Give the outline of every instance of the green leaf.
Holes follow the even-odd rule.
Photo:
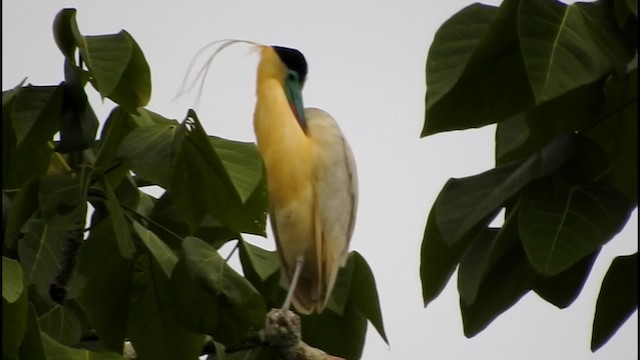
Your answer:
[[[79,272],[85,279],[86,286],[80,300],[91,323],[97,331],[105,349],[118,352],[122,351],[129,314],[129,303],[133,265],[132,260],[122,257],[115,239],[115,228],[110,216],[97,224],[92,224],[92,230],[89,237],[81,247],[79,259]]]
[[[11,113],[10,117],[15,133],[17,146],[32,146],[45,144],[52,139],[53,135],[58,131],[60,124],[60,118],[63,92],[61,87],[57,86],[36,86],[28,85],[16,94],[15,98],[11,107]]]
[[[261,281],[265,281],[279,271],[280,267],[276,251],[268,251],[256,246],[250,244],[244,241],[240,242],[240,253],[243,269],[247,269],[248,265],[258,275]]]
[[[214,249],[202,240],[192,237],[187,237],[183,242],[183,257],[177,264],[172,276],[172,282],[175,296],[174,300],[177,315],[187,328],[195,332],[211,334],[215,340],[226,345],[238,342],[246,336],[250,328],[258,328],[263,326],[265,320],[266,312],[263,299],[248,281],[229,267],[226,263]]]
[[[571,186],[567,191],[563,191],[558,197],[546,196],[538,193],[534,198],[526,198],[522,206],[519,219],[519,232],[524,248],[531,263],[538,272],[546,276],[553,276],[567,269],[581,259],[596,250],[619,232],[629,216],[626,202],[623,196],[613,188],[595,185]]]
[[[87,210],[86,196],[88,183],[90,180],[90,175],[85,167],[82,172],[76,178],[60,176],[47,176],[40,178],[38,190],[39,194],[40,212],[48,224],[64,230],[71,229],[83,228],[85,222]]]
[[[427,106],[437,102],[452,89],[463,73],[470,59],[482,41],[498,11],[496,7],[478,3],[474,3],[461,10],[442,24],[436,33],[428,54],[426,67],[428,96],[427,97]]]
[[[623,75],[615,75],[610,78],[605,86],[605,94],[606,102],[601,114],[601,121],[592,128],[586,131],[585,135],[595,140],[607,153],[611,167],[610,171],[613,178],[613,184],[624,193],[631,207],[637,205],[638,173],[637,169],[638,163],[638,123],[637,100],[638,76],[637,67]]]
[[[93,85],[103,97],[108,97],[130,112],[135,112],[136,108],[146,105],[150,98],[151,89],[150,70],[142,52],[135,40],[124,30],[116,34],[96,36],[83,36],[74,33],[82,57],[93,76]]]
[[[24,290],[23,277],[23,273],[19,263],[12,259],[7,258],[3,256],[2,259],[2,297],[9,303],[14,303],[19,299]]]
[[[470,244],[461,259],[458,271],[458,289],[461,301],[468,306],[475,302],[478,292],[486,276],[491,270],[502,256],[512,247],[514,243],[519,241],[517,230],[517,217],[519,205],[509,211],[502,228],[498,229],[492,228],[485,228],[480,230]]]
[[[137,222],[133,222],[133,228],[142,241],[164,272],[168,279],[171,275],[172,271],[178,260],[178,258],[174,252],[157,236],[151,231],[145,228]]]
[[[48,298],[48,290],[50,285],[53,281],[60,267],[64,247],[66,242],[65,231],[52,226],[42,219],[30,219],[23,227],[24,238],[20,240],[18,248],[21,266],[25,275],[25,285],[35,284],[39,294]]]
[[[26,315],[26,327],[23,340],[20,349],[19,359],[49,359],[49,357],[45,355],[45,351],[43,346],[41,332],[38,325],[37,316],[33,304],[29,304]]]
[[[39,207],[38,201],[39,187],[39,178],[33,178],[22,186],[13,199],[11,208],[9,212],[5,229],[4,238],[5,245],[10,248],[13,248],[23,226],[29,218],[30,218],[35,214]]]
[[[354,270],[351,282],[350,299],[359,311],[363,314],[365,318],[369,320],[386,343],[389,344],[384,328],[383,321],[375,279],[372,272],[365,259],[356,251],[350,252],[350,259],[353,258],[354,266]]]
[[[345,308],[342,316],[329,311],[325,311],[320,314],[316,314],[305,316],[301,318],[302,340],[311,346],[321,349],[329,354],[347,359],[359,359],[361,356],[367,329],[367,321],[363,314],[352,304],[348,304]]]
[[[170,168],[166,165],[171,163],[172,151],[171,153],[173,139],[176,131],[179,125],[174,121],[167,121],[167,124],[162,124],[139,127],[131,132],[122,142],[117,153],[117,157],[127,162],[129,166],[139,177],[152,182],[166,189],[169,189],[170,181]]]
[[[530,143],[529,134],[529,128],[524,114],[519,114],[497,124],[495,135],[495,160],[496,166],[504,165],[512,161],[523,159],[531,155],[535,150]]]
[[[129,312],[128,335],[130,336],[138,357],[146,359],[168,360],[175,359],[195,359],[200,353],[204,340],[204,335],[199,335],[185,329],[178,324],[174,316],[175,309],[172,305],[172,292],[168,278],[160,267],[151,262],[147,256],[143,255],[137,258],[133,275],[132,290]]]
[[[77,47],[73,32],[72,27],[76,27],[77,31],[77,25],[75,20],[76,10],[71,8],[67,8],[60,10],[54,19],[53,28],[54,39],[58,47],[67,59],[73,59],[75,50]]]
[[[508,0],[503,2],[498,10],[481,5],[472,5],[464,9],[439,29],[431,46],[427,60],[427,88],[425,121],[421,136],[425,136],[445,131],[478,127],[505,120],[530,107],[533,100],[518,45],[515,16],[521,0]]]
[[[505,204],[512,197],[530,182],[547,175],[558,169],[567,159],[574,139],[570,136],[560,136],[544,148],[534,154],[525,161],[518,163],[510,163],[478,175],[461,179],[450,179],[444,187],[434,205],[434,209],[437,213],[438,227],[445,243],[452,245],[470,233],[473,229],[490,220]]]
[[[585,283],[595,261],[600,251],[598,248],[594,253],[583,258],[567,269],[552,277],[540,277],[535,281],[533,290],[541,297],[548,302],[553,304],[559,308],[565,308],[572,304],[574,300],[578,297]]]
[[[635,254],[626,256],[619,256],[614,259],[603,281],[599,296],[598,297],[593,325],[591,344],[591,350],[596,351],[606,343],[632,314],[638,307],[638,260],[637,251]]]
[[[421,247],[420,260],[420,273],[423,299],[425,307],[440,294],[448,282],[463,254],[463,253],[471,238],[463,239],[450,246],[443,239],[438,226],[435,208],[431,208],[425,229]]]
[[[131,259],[135,251],[135,246],[131,234],[131,223],[127,220],[125,216],[119,200],[113,190],[107,182],[103,180],[102,184],[104,187],[106,198],[105,204],[113,226],[115,238],[119,251],[123,258],[127,259]]]
[[[2,311],[2,358],[8,360],[16,360],[20,359],[19,352],[27,326],[29,305],[27,291],[20,290],[18,296],[14,298],[16,294],[18,285],[22,288],[22,274],[18,263],[3,257],[3,288]]]
[[[258,187],[263,176],[263,166],[262,161],[255,144],[228,140],[213,136],[208,137],[216,153],[220,158],[230,178],[243,202],[246,202],[249,197]]]
[[[63,345],[58,342],[42,331],[41,335],[43,350],[47,355],[47,359],[56,360],[63,360],[61,359],[70,360],[128,360],[124,357],[112,352],[100,352],[74,348]]]
[[[70,307],[56,305],[48,312],[39,318],[38,320],[41,330],[58,342],[65,345],[71,346],[75,345],[79,342],[81,334],[81,324],[79,319]]]
[[[484,329],[501,314],[512,306],[524,295],[528,292],[537,275],[528,262],[520,245],[516,242],[496,263],[484,279],[473,304],[467,306],[461,298],[460,305],[463,321],[464,332],[466,337],[473,337]]]
[[[118,106],[112,110],[104,125],[101,135],[95,163],[95,167],[103,172],[106,180],[112,187],[117,187],[122,179],[129,174],[129,170],[116,156],[118,148],[127,135],[131,133],[136,128],[136,124],[129,114],[122,108]]]
[[[631,50],[620,37],[613,19],[603,3],[578,3],[567,5],[554,1],[523,1],[520,7],[518,17],[518,31],[522,53],[537,104],[549,100],[577,87],[591,82],[610,72],[623,69],[632,56]]]
[[[187,120],[176,130],[173,147],[174,156],[172,160],[171,172],[172,176],[170,195],[175,206],[179,209],[193,231],[199,226],[207,213],[226,226],[237,232],[249,233],[263,235],[266,221],[266,196],[263,185],[259,186],[244,204],[222,162],[212,146],[195,114],[190,110]]]

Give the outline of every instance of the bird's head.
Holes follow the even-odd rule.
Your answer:
[[[265,80],[269,78],[277,80],[282,86],[292,110],[303,129],[306,129],[306,124],[304,116],[304,108],[302,98],[302,90],[307,76],[308,66],[304,56],[300,51],[290,48],[278,46],[260,46],[261,54],[260,62],[258,68],[258,81]]]

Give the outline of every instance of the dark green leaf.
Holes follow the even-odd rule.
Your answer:
[[[336,314],[331,311],[325,311],[321,314],[315,314],[301,317],[302,339],[308,344],[324,351],[329,354],[347,359],[360,359],[367,329],[367,321],[363,314],[352,304],[348,304],[345,308],[342,316]]]
[[[41,332],[38,325],[37,316],[33,304],[29,304],[27,311],[27,319],[26,328],[21,346],[20,347],[20,359],[50,359],[45,354],[42,341]]]
[[[49,287],[60,267],[64,247],[66,243],[66,231],[60,229],[52,226],[42,219],[30,219],[23,227],[24,238],[19,241],[18,245],[18,249],[20,256],[20,263],[25,275],[25,283],[28,285],[35,284],[40,295],[47,297]]]
[[[174,294],[179,294],[174,299],[179,318],[187,328],[199,333],[211,334],[215,340],[226,345],[240,341],[248,334],[249,327],[257,328],[263,326],[266,314],[264,302],[261,296],[245,278],[236,273],[214,249],[202,240],[192,237],[187,237],[183,242],[183,257],[177,264],[172,277]]]
[[[52,140],[53,135],[57,132],[60,125],[60,118],[63,92],[60,86],[36,86],[28,85],[15,95],[15,99],[11,107],[11,113],[10,117],[16,136],[16,143],[19,148],[22,145],[27,147],[44,144]]]
[[[19,349],[22,344],[27,325],[28,317],[28,298],[27,291],[22,291],[22,274],[18,263],[3,257],[3,288],[2,311],[2,358],[8,360],[19,360]],[[18,286],[21,287],[19,295],[17,294]]]
[[[104,176],[106,180],[112,187],[116,187],[129,172],[128,168],[116,158],[118,148],[127,135],[133,131],[136,127],[135,123],[129,114],[122,107],[117,107],[112,110],[103,127],[95,163],[95,167],[105,172]]]
[[[638,77],[637,68],[624,75],[614,75],[608,81],[605,88],[606,103],[601,115],[601,120],[597,125],[585,132],[585,135],[592,138],[601,145],[608,155],[615,186],[625,194],[631,207],[637,204],[637,195],[638,183],[637,179],[638,149],[638,108],[637,99]]]
[[[228,174],[243,202],[247,200],[259,185],[263,176],[263,166],[262,161],[255,144],[227,140],[219,137],[210,136],[209,139],[216,153],[220,158]]]
[[[65,60],[65,75],[67,79],[63,84],[62,88],[64,88],[60,122],[60,140],[56,147],[56,152],[69,153],[85,150],[94,145],[99,122],[93,110],[88,101],[84,88],[87,76],[82,69],[70,64],[69,60]]]
[[[471,239],[459,241],[451,247],[445,242],[438,228],[438,222],[436,216],[436,212],[433,207],[428,218],[421,247],[420,262],[420,273],[422,288],[423,299],[425,307],[441,293],[456,268],[459,261],[468,243]]]
[[[207,137],[195,114],[191,110],[188,119],[177,129],[175,134],[173,148],[171,193],[172,201],[181,212],[192,230],[198,228],[207,213],[226,226],[237,232],[249,233],[264,235],[264,230],[266,219],[266,194],[262,193],[263,187],[259,186],[254,193],[244,204],[222,162]]]
[[[556,198],[536,194],[536,198],[526,198],[523,204],[519,219],[519,233],[527,255],[531,263],[538,272],[546,276],[553,276],[567,269],[582,258],[596,250],[619,232],[628,218],[628,209],[624,198],[618,191],[609,187],[592,185],[590,186],[574,186]]]
[[[268,251],[256,246],[250,244],[244,241],[241,241],[240,245],[243,268],[250,266],[259,277],[261,281],[264,281],[280,270],[280,266],[277,255],[275,251]]]
[[[531,84],[537,103],[546,101],[582,85],[589,83],[614,70],[622,70],[631,57],[631,51],[619,35],[616,24],[603,3],[578,3],[567,5],[554,1],[523,1],[520,7],[518,17],[518,30],[522,52]]]
[[[136,173],[139,177],[152,182],[166,189],[169,189],[170,181],[170,167],[166,165],[171,164],[172,152],[171,154],[173,140],[176,130],[179,126],[177,122],[167,120],[167,124],[162,124],[139,127],[128,134],[124,139],[118,149],[117,158],[127,162],[130,169]]]
[[[119,200],[107,182],[103,182],[104,189],[106,194],[106,199],[105,204],[111,220],[115,234],[115,239],[122,257],[126,259],[132,259],[135,248],[131,235],[131,224],[125,217],[124,213]]]
[[[518,206],[510,211],[501,229],[489,228],[481,229],[468,247],[460,261],[458,273],[458,289],[461,301],[467,305],[474,304],[478,292],[487,274],[504,254],[507,251],[513,246],[514,242],[518,242],[517,223],[517,216],[519,207]]]
[[[558,169],[566,160],[573,142],[572,136],[561,136],[523,162],[507,164],[478,175],[462,179],[450,179],[444,187],[434,206],[437,213],[438,227],[446,244],[454,244],[465,236],[476,227],[490,220],[510,198],[516,194],[529,183]]]
[[[591,350],[595,351],[607,342],[638,307],[638,258],[636,254],[625,256],[619,256],[614,259],[602,283],[602,286],[598,297],[593,325],[591,344]]]
[[[178,260],[178,258],[174,252],[157,236],[151,231],[145,228],[137,222],[133,222],[133,227],[138,236],[142,241],[164,272],[168,279],[171,275],[172,271]]]
[[[425,136],[444,131],[477,127],[505,120],[531,106],[533,101],[517,40],[515,16],[520,0],[508,0],[503,2],[498,11],[482,5],[471,5],[438,30],[427,61],[427,89],[425,121],[421,136]],[[455,85],[444,95],[436,95],[445,91],[455,80]],[[436,84],[436,94],[432,94],[430,84]],[[438,71],[431,75],[432,69]],[[429,65],[435,62],[437,66]],[[460,78],[455,78],[461,72]]]
[[[41,335],[43,350],[47,355],[47,359],[56,360],[63,360],[61,359],[70,360],[128,360],[123,357],[113,352],[99,352],[73,348],[61,344],[42,331]]]
[[[148,256],[139,256],[136,261],[133,277],[133,283],[129,313],[128,333],[131,338],[138,357],[145,359],[167,360],[178,359],[195,359],[200,353],[204,340],[204,336],[186,330],[177,323],[174,316],[174,310],[171,300],[172,295],[168,277],[166,277],[162,269],[149,260]]]
[[[552,277],[540,277],[535,281],[533,290],[542,298],[560,308],[567,308],[578,297],[585,283],[595,261],[600,251],[598,250],[592,254],[583,258],[566,270]]]
[[[524,114],[519,114],[507,120],[497,124],[495,136],[495,162],[497,166],[503,165],[516,160],[520,160],[529,156],[535,151],[530,142],[529,135],[529,129]]]
[[[383,339],[388,345],[388,340],[384,328],[376,284],[373,274],[365,259],[358,253],[354,251],[349,254],[354,262],[354,268],[353,277],[351,281],[350,300],[358,309],[372,324]]]
[[[29,218],[30,218],[35,214],[39,207],[38,199],[39,191],[39,178],[33,178],[22,186],[13,199],[11,208],[9,212],[5,229],[4,240],[6,247],[13,248],[23,226]]]
[[[54,19],[53,28],[54,39],[58,47],[67,59],[73,59],[75,50],[77,47],[72,28],[73,27],[78,28],[75,20],[76,10],[71,8],[66,8],[61,10],[60,10]]]
[[[515,304],[522,296],[528,292],[537,275],[528,262],[519,244],[515,243],[513,247],[501,257],[484,279],[473,304],[467,306],[461,298],[460,303],[465,336],[472,337],[484,329],[501,314]]]
[[[81,333],[81,326],[80,321],[76,315],[70,307],[66,307],[55,305],[50,311],[39,318],[38,320],[41,330],[49,335],[53,339],[58,342],[65,345],[71,346],[75,345],[79,342]]]
[[[115,239],[115,228],[110,216],[98,224],[92,224],[92,230],[89,237],[81,248],[79,259],[79,271],[85,279],[86,287],[80,300],[91,323],[99,333],[101,341],[105,349],[121,352],[124,342],[129,314],[129,301],[133,266],[132,261],[122,257]]]

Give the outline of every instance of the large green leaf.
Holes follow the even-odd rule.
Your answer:
[[[133,268],[132,260],[123,258],[115,241],[115,228],[110,216],[97,224],[92,224],[92,230],[89,237],[81,248],[79,259],[79,272],[85,279],[86,286],[80,300],[91,323],[99,334],[102,343],[105,349],[121,352],[126,334],[129,311],[129,301]]]
[[[170,195],[175,206],[179,209],[192,230],[197,229],[207,214],[235,231],[263,235],[266,221],[266,196],[263,185],[257,187],[248,200],[243,203],[235,187],[220,158],[211,144],[194,112],[190,111],[188,117],[182,125],[176,129],[173,146],[174,156],[172,160],[171,174],[172,178]]]
[[[571,187],[557,197],[552,197],[537,193],[535,198],[525,198],[519,218],[519,233],[527,255],[531,263],[538,272],[546,276],[553,276],[568,268],[581,259],[597,249],[619,232],[629,216],[626,202],[623,196],[613,188],[595,185]]]
[[[467,235],[471,230],[488,221],[504,206],[507,201],[529,183],[541,177],[548,175],[563,165],[569,154],[574,139],[570,136],[560,136],[525,161],[518,163],[510,163],[481,174],[461,179],[450,179],[441,192],[434,206],[437,215],[438,227],[445,243],[452,245]]]
[[[115,237],[115,241],[123,258],[127,259],[131,259],[135,250],[135,246],[131,234],[131,223],[127,220],[125,216],[119,200],[110,185],[105,180],[101,183],[103,184],[106,196],[105,203],[108,212],[112,223]]]
[[[4,236],[4,242],[7,247],[13,248],[22,228],[26,221],[34,215],[38,210],[39,206],[38,202],[39,188],[39,178],[33,178],[22,186],[19,191],[12,200],[7,219]],[[3,205],[8,202],[3,201]]]
[[[34,130],[32,135],[23,134],[23,139],[27,139],[26,143],[23,141],[23,146],[18,146],[18,139],[13,125],[12,112],[16,99],[23,89],[21,83],[19,86],[11,90],[3,92],[2,121],[2,183],[3,189],[17,189],[32,178],[45,174],[49,166],[49,162],[52,151],[50,144],[37,141],[46,137]],[[35,120],[27,115],[25,110],[24,119],[29,119],[32,124]],[[29,97],[24,102],[25,105],[29,103]],[[19,126],[28,127],[21,123]],[[28,139],[34,139],[36,143]],[[35,109],[37,113],[40,109]],[[29,167],[24,165],[29,163]]]
[[[15,99],[11,107],[11,114],[10,118],[16,135],[16,146],[32,146],[47,143],[59,129],[63,91],[61,87],[57,86],[36,86],[28,85],[15,95]]]
[[[251,196],[259,185],[263,176],[263,166],[262,161],[255,144],[228,140],[210,135],[209,139],[212,145],[223,164],[230,177],[230,178],[242,200],[244,203]]]
[[[18,249],[20,257],[20,263],[25,275],[25,283],[28,285],[35,284],[40,295],[47,296],[49,288],[53,281],[61,265],[63,251],[66,241],[66,231],[60,229],[50,225],[44,219],[30,219],[23,227],[24,237],[18,242]]]
[[[54,22],[54,37],[60,49],[71,64],[76,64],[73,54],[77,48],[92,77],[92,83],[101,95],[111,99],[125,108],[128,112],[135,112],[136,108],[147,104],[151,94],[151,80],[149,67],[140,48],[133,38],[124,30],[116,34],[97,36],[83,36],[78,29],[75,17],[76,13],[75,9],[63,9],[58,14]]]
[[[441,293],[455,270],[466,247],[471,238],[464,239],[450,246],[445,242],[438,228],[438,223],[435,210],[433,207],[429,214],[422,241],[420,257],[420,273],[423,299],[425,307]]]
[[[172,144],[175,133],[179,125],[176,121],[167,120],[165,124],[157,124],[146,126],[140,126],[128,134],[119,147],[117,153],[117,158],[127,162],[129,168],[141,178],[156,184],[166,189],[169,189],[171,179],[170,176],[170,167],[172,155]]]
[[[183,256],[176,266],[172,275],[172,284],[174,291],[174,300],[176,315],[186,328],[199,333],[206,333],[212,335],[215,340],[226,345],[238,342],[248,334],[249,329],[262,327],[265,321],[266,311],[263,299],[251,284],[243,277],[234,271],[220,256],[216,250],[202,240],[192,237],[187,237],[183,242]]]
[[[473,304],[467,305],[461,298],[460,305],[463,320],[464,332],[467,337],[473,337],[488,326],[497,317],[516,303],[522,296],[528,292],[537,275],[528,262],[519,243],[515,242],[513,246],[498,260],[489,273],[484,278]]]
[[[595,140],[607,153],[611,167],[610,171],[613,176],[613,184],[624,193],[631,207],[637,205],[638,173],[638,107],[637,100],[638,76],[637,67],[623,75],[615,75],[610,78],[605,87],[606,102],[598,123],[586,131],[585,135]]]
[[[2,316],[2,351],[3,359],[11,360],[15,360],[19,359],[19,348],[22,342],[27,323],[28,309],[27,291],[24,286],[22,269],[17,261],[2,256]]]
[[[47,359],[52,360],[128,360],[124,357],[112,352],[103,352],[91,351],[83,349],[78,349],[63,345],[58,342],[42,331],[41,336],[43,349],[47,356]]]
[[[195,359],[200,353],[204,340],[204,335],[199,335],[180,326],[176,321],[174,314],[176,312],[172,305],[172,290],[169,284],[169,279],[161,268],[151,261],[145,254],[137,258],[133,275],[131,300],[129,310],[128,334],[139,358],[146,359],[168,360],[177,359]]]
[[[425,121],[421,136],[425,136],[443,131],[478,127],[502,121],[531,106],[533,101],[517,41],[515,16],[520,0],[508,0],[503,2],[498,10],[481,5],[472,5],[464,9],[439,29],[431,46],[427,64],[427,88]]]
[[[620,37],[614,19],[603,2],[587,3],[578,3],[567,5],[557,1],[523,1],[518,12],[518,32],[522,53],[537,104],[546,101],[582,85],[589,83],[614,70],[621,71],[632,56],[631,50]]]
[[[75,345],[79,342],[81,334],[81,323],[74,311],[68,306],[62,306],[56,305],[48,312],[39,318],[38,320],[41,330],[47,334],[53,339],[58,342],[65,345],[71,346]]]
[[[607,342],[638,307],[638,260],[637,251],[634,255],[620,256],[614,259],[603,281],[599,296],[597,301],[592,333],[591,346],[592,351],[595,351]]]
[[[365,260],[358,252],[354,251],[350,253],[350,257],[354,263],[354,269],[351,281],[350,300],[365,318],[369,320],[386,343],[388,344],[388,340],[384,328],[377,289],[373,273]]]
[[[177,255],[156,235],[151,231],[145,228],[137,222],[133,222],[133,229],[153,256],[158,264],[164,272],[168,279],[171,275],[172,271],[178,260]]]
[[[486,228],[479,231],[476,236],[468,247],[460,261],[460,265],[458,271],[458,289],[462,303],[469,305],[474,303],[479,290],[486,276],[502,256],[518,241],[517,226],[517,221],[518,207],[510,211],[501,229],[490,228]]]
[[[567,308],[578,297],[585,283],[595,261],[600,252],[600,248],[592,254],[583,258],[567,269],[554,276],[548,277],[540,277],[535,281],[533,290],[541,297],[548,302],[553,304],[559,308]]]

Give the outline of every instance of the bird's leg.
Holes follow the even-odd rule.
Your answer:
[[[301,255],[297,257],[293,277],[284,303],[281,309],[286,311],[289,310],[292,298],[296,288],[303,265],[304,261],[304,257]]]

